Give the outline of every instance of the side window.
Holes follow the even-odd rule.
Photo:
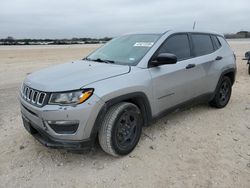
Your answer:
[[[192,39],[194,47],[194,52],[195,56],[200,56],[212,53],[214,51],[212,42],[210,36],[205,34],[192,34]]]
[[[165,41],[161,47],[158,52],[158,54],[161,53],[171,53],[176,55],[178,61],[190,58],[191,56],[190,48],[189,43],[188,35],[186,34],[176,34],[178,35],[171,36]]]
[[[212,35],[211,37],[213,41],[215,49],[216,50],[220,48],[221,47],[221,43],[220,42],[216,36]]]

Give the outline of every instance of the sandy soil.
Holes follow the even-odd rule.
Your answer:
[[[245,51],[250,50],[250,41],[229,41],[237,56],[238,75],[234,87],[231,101],[225,109],[217,110],[204,105],[195,106],[166,116],[150,127],[144,128],[142,137],[136,149],[128,156],[121,158],[114,158],[105,154],[99,147],[82,154],[76,154],[61,150],[55,150],[46,148],[32,138],[23,128],[17,96],[18,89],[26,74],[44,67],[81,58],[97,47],[96,45],[65,46],[7,47],[0,47],[0,187],[221,187],[250,187],[250,77],[247,73],[247,65],[241,59]]]

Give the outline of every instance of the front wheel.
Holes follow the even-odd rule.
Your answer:
[[[111,107],[106,114],[102,123],[100,129],[98,136],[100,145],[105,152],[114,156],[119,156],[126,155],[132,151],[135,147],[140,139],[142,128],[143,121],[141,112],[139,108],[135,105],[131,103],[126,102],[122,102]]]
[[[230,78],[226,76],[224,76],[221,81],[220,80],[219,86],[216,92],[214,97],[210,103],[211,106],[218,108],[224,108],[228,103],[230,99],[232,90],[232,84]]]

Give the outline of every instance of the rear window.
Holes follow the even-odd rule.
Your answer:
[[[211,39],[209,35],[203,34],[192,34],[192,39],[194,47],[194,50],[195,56],[200,56],[212,53],[214,51],[213,46],[212,40]]]
[[[211,37],[213,41],[215,50],[219,49],[221,46],[221,44],[219,40],[216,36],[212,35]]]

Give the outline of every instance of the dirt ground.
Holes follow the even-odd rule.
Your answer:
[[[36,141],[23,128],[17,96],[19,87],[26,74],[48,66],[82,58],[98,46],[94,45],[54,46],[0,47],[0,187],[132,187],[217,187],[221,188],[236,187],[250,187],[250,77],[247,73],[246,62],[241,60],[245,52],[250,49],[250,40],[234,40],[229,42],[237,55],[237,63],[238,69],[237,80],[234,86],[231,101],[225,109],[216,110],[206,105],[200,105],[168,115],[150,127],[143,129],[143,134],[138,146],[130,155],[120,158],[114,158],[105,154],[98,146],[91,151],[80,154],[69,153],[63,150],[55,150],[46,148]]]

